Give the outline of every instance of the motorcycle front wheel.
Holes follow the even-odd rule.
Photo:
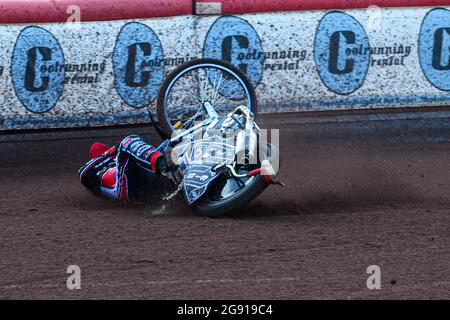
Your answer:
[[[166,138],[170,138],[174,130],[174,125],[179,122],[183,124],[188,123],[190,119],[202,108],[204,103],[209,102],[214,108],[219,115],[227,114],[239,106],[243,105],[250,109],[255,115],[257,111],[257,102],[255,90],[250,80],[243,71],[231,64],[223,60],[205,58],[190,61],[178,67],[169,74],[162,84],[157,97],[157,118],[163,133]],[[182,129],[188,129],[186,126]]]

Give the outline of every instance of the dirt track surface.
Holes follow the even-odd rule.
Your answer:
[[[212,219],[194,215],[180,199],[168,203],[135,203],[124,207],[93,197],[79,183],[76,171],[85,159],[89,144],[97,140],[114,143],[126,134],[134,132],[143,134],[151,141],[159,141],[150,128],[136,128],[2,135],[0,141],[0,183],[2,194],[0,201],[0,298],[15,299],[53,298],[238,299],[376,298],[450,298],[450,142],[448,120],[353,122],[323,122],[316,124],[291,115],[264,117],[262,127],[281,128],[282,179],[287,183],[287,188],[272,187],[243,211],[225,219]],[[69,291],[66,286],[66,267],[79,264],[82,274],[82,290]],[[368,265],[380,265],[383,288],[371,292],[366,286]]]

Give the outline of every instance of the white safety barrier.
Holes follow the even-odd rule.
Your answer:
[[[374,7],[369,9],[250,14],[239,16],[185,16],[129,21],[91,22],[76,24],[1,25],[0,62],[0,130],[105,125],[147,122],[146,106],[154,107],[157,91],[165,75],[183,62],[201,56],[228,60],[246,72],[256,87],[259,100],[259,112],[274,112],[441,105],[450,103],[450,11],[445,8],[396,8],[382,9]]]

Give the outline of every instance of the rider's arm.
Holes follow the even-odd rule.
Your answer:
[[[79,174],[81,183],[89,190],[96,194],[100,194],[100,187],[101,181],[97,175],[99,171],[100,171],[107,165],[112,161],[114,161],[114,157],[116,156],[116,147],[111,148],[102,155],[98,157],[91,160],[79,169]]]

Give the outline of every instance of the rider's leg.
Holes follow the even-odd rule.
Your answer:
[[[151,145],[146,142],[138,135],[131,135],[124,138],[118,146],[116,163],[117,196],[121,203],[128,201],[135,191],[138,191],[136,185],[138,181],[131,181],[136,180],[136,176],[138,169],[136,166],[152,173],[160,173],[165,167],[165,162],[163,154]]]
[[[165,163],[164,159],[164,155],[154,147],[146,142],[143,138],[137,135],[130,135],[125,138],[119,145],[118,152],[118,160],[121,161],[119,155],[123,156],[127,154],[127,158],[131,158],[135,162],[141,167],[146,170],[150,171],[154,173],[160,173],[164,167]]]

